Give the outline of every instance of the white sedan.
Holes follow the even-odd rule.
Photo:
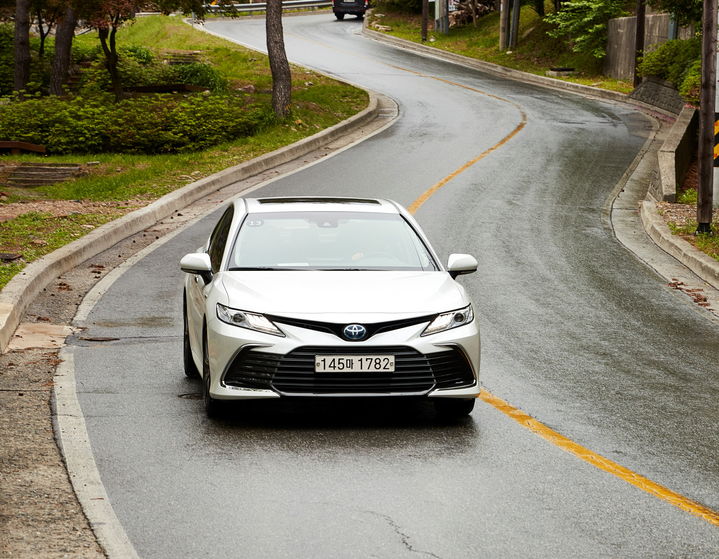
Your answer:
[[[182,258],[180,268],[186,273],[183,298],[185,374],[203,379],[204,404],[209,417],[216,414],[222,401],[265,398],[310,397],[430,397],[440,415],[461,416],[470,414],[479,391],[480,335],[470,299],[454,278],[477,270],[477,261],[470,255],[451,254],[445,270],[413,217],[396,202],[374,199],[312,197],[237,199],[224,211],[205,247]]]

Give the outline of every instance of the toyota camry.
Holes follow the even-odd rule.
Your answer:
[[[179,266],[186,273],[183,294],[183,348],[185,375],[202,379],[205,410],[212,417],[223,400],[302,397],[429,397],[440,415],[461,416],[470,414],[479,391],[480,335],[472,304],[456,276],[477,271],[477,261],[468,254],[452,254],[444,267],[414,218],[401,205],[389,200],[351,198],[297,197],[279,198],[237,199],[225,209],[204,247],[183,257]]]

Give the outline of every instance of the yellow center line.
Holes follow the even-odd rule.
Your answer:
[[[526,413],[487,391],[483,389],[478,398],[491,405],[523,426],[561,449],[618,478],[642,490],[714,525],[719,526],[719,513],[718,513],[620,465],[615,462],[584,447],[546,426]]]
[[[719,527],[719,514],[705,506],[671,490],[577,443],[548,427],[524,412],[486,390],[482,390],[478,398],[492,406],[532,432],[554,445],[603,471],[608,473],[632,485],[637,488],[711,524]],[[519,110],[522,118],[520,123],[507,135],[502,140],[462,166],[424,192],[407,209],[413,214],[440,189],[461,173],[506,143],[525,127],[527,120],[526,115],[520,106],[509,100],[498,97],[468,86],[433,76],[429,76],[394,65],[394,68],[461,87],[513,105]]]
[[[498,142],[474,158],[464,164],[447,176],[432,186],[418,197],[408,208],[408,211],[413,214],[430,198],[440,189],[463,172],[505,144],[521,131],[527,125],[527,118],[526,114],[518,104],[508,99],[500,97],[470,86],[435,76],[424,74],[420,72],[398,66],[388,65],[392,68],[426,78],[438,81],[472,91],[482,95],[513,106],[519,111],[521,118],[520,123],[508,134]]]
[[[526,413],[487,391],[482,390],[478,398],[500,411],[534,433],[563,450],[624,481],[682,510],[700,518],[719,527],[719,513],[666,488],[631,470],[578,444],[543,424]],[[428,75],[398,66],[382,63],[387,66],[422,77],[439,81],[473,91],[493,99],[513,105],[517,108],[521,116],[521,121],[512,131],[496,144],[483,152],[428,189],[407,208],[413,215],[428,199],[449,182],[464,171],[506,143],[523,129],[527,122],[526,114],[519,105],[510,100],[493,95],[473,87],[434,76]],[[715,133],[719,128],[718,123]]]

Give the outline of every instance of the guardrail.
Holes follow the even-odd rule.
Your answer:
[[[221,13],[226,12],[230,13],[257,12],[266,11],[266,2],[259,2],[255,3],[251,3],[216,5],[208,5],[204,8],[210,13]],[[331,0],[286,0],[282,2],[283,10],[329,7],[333,6]]]

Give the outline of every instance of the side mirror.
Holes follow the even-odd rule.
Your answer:
[[[448,259],[447,270],[452,278],[455,278],[459,275],[472,273],[478,270],[478,262],[473,256],[466,254],[451,254]]]
[[[192,253],[184,256],[180,262],[180,267],[183,272],[199,275],[204,280],[205,284],[209,283],[212,278],[212,269],[209,254],[205,253]]]

